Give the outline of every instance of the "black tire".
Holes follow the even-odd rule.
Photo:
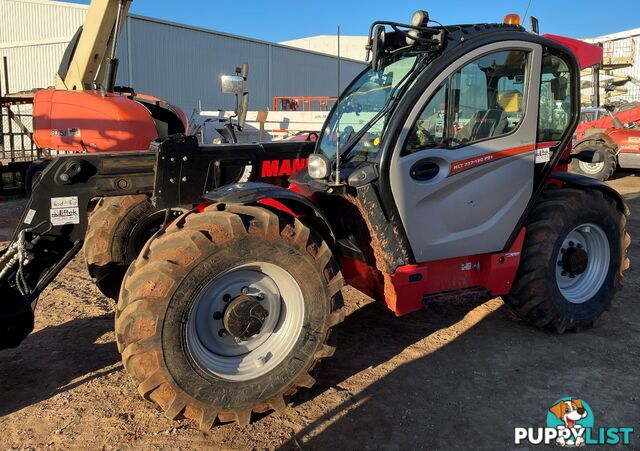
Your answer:
[[[519,317],[536,327],[560,333],[588,328],[609,307],[616,292],[621,286],[624,271],[630,266],[627,254],[630,238],[625,229],[626,217],[617,207],[615,201],[598,190],[590,189],[555,188],[546,190],[534,207],[526,224],[526,234],[519,268],[511,292],[504,297],[505,303],[512,308]],[[591,297],[579,303],[569,301],[560,290],[556,273],[563,243],[570,232],[584,224],[595,224],[606,234],[610,257],[604,280]]]
[[[603,181],[608,180],[615,172],[617,168],[617,164],[616,149],[601,141],[588,141],[578,144],[574,149],[574,153],[586,150],[595,150],[602,154],[604,161],[596,166],[591,166],[587,163],[582,162],[576,159],[573,159],[570,166],[571,171],[575,173],[591,177]]]
[[[49,163],[48,161],[35,161],[30,164],[26,171],[24,184],[27,197],[31,197],[34,188],[40,179],[43,171]]]
[[[312,375],[319,361],[334,354],[334,327],[345,319],[341,291],[343,284],[342,276],[327,244],[297,219],[259,207],[227,206],[221,212],[213,205],[201,213],[190,213],[169,226],[166,233],[151,241],[127,271],[116,313],[116,337],[123,364],[144,398],[158,404],[169,419],[190,418],[203,430],[209,429],[216,423],[236,421],[241,424],[249,424],[252,414],[285,409],[285,399],[304,387],[310,387],[316,382]],[[266,373],[244,381],[234,381],[207,373],[198,366],[187,348],[189,314],[199,294],[216,275],[240,265],[260,261],[277,265],[287,271],[296,281],[304,298],[304,320],[300,325],[300,333],[283,360]]]
[[[103,198],[99,200],[89,218],[84,247],[85,257],[89,273],[98,288],[106,297],[117,300],[123,278],[129,265],[133,262],[146,241],[155,229],[156,225],[152,220],[148,225],[142,222],[156,211],[145,194],[119,197]],[[134,233],[134,229],[145,226],[149,229]],[[155,222],[162,221],[158,218]]]

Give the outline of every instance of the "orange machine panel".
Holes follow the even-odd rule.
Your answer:
[[[34,139],[39,148],[49,148],[65,151],[107,152],[120,151],[147,150],[151,141],[157,138],[158,134],[151,114],[143,105],[123,95],[109,94],[103,96],[100,92],[92,91],[79,92],[49,89],[38,91],[35,96],[33,113],[34,125]]]
[[[182,109],[175,105],[170,104],[163,99],[148,94],[142,93],[136,93],[134,97],[150,101],[164,103],[179,119],[182,123],[185,130],[185,134],[187,134],[189,129],[188,119],[186,115]]]

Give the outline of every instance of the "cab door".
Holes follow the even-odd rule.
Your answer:
[[[525,209],[533,191],[536,137],[537,132],[542,50],[539,44],[515,41],[504,41],[475,49],[441,73],[419,99],[409,114],[393,153],[390,168],[391,189],[405,231],[417,262],[423,262],[498,251],[502,250]]]

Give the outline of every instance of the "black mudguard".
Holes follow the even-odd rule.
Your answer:
[[[566,185],[577,187],[596,189],[600,190],[606,195],[614,199],[619,209],[625,216],[629,216],[630,210],[623,197],[614,189],[606,183],[590,177],[568,172],[560,172],[552,174],[551,178],[561,182]]]
[[[319,207],[307,198],[298,193],[288,189],[264,183],[256,182],[247,182],[228,185],[211,191],[204,195],[204,198],[209,201],[230,204],[235,204],[246,205],[255,204],[264,199],[273,199],[278,201],[297,214],[303,215],[307,217],[312,217],[318,225],[323,229],[317,231],[325,238],[331,237],[331,241],[335,242],[335,236],[328,220]]]

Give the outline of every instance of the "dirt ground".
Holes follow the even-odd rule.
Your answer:
[[[316,386],[296,396],[285,413],[268,415],[249,426],[224,425],[204,434],[187,422],[170,422],[152,405],[142,400],[130,383],[119,359],[113,335],[113,304],[96,291],[87,273],[81,256],[75,259],[39,299],[35,331],[18,349],[0,351],[0,449],[198,449],[208,447],[219,449],[414,449],[514,449],[514,427],[544,427],[548,407],[560,397],[575,396],[587,400],[594,412],[596,426],[637,427],[640,423],[640,308],[638,304],[640,248],[634,241],[630,250],[632,266],[625,279],[625,288],[592,330],[559,336],[538,331],[516,320],[499,298],[482,304],[464,302],[431,305],[424,311],[396,319],[387,309],[351,289],[345,290],[348,315],[340,330],[338,352],[326,363]],[[625,196],[633,212],[640,210],[640,176],[625,173],[611,184]],[[0,241],[9,239],[24,201],[0,201]],[[632,237],[640,236],[639,216],[634,213],[627,224]],[[640,431],[631,436],[632,448],[640,449]]]

